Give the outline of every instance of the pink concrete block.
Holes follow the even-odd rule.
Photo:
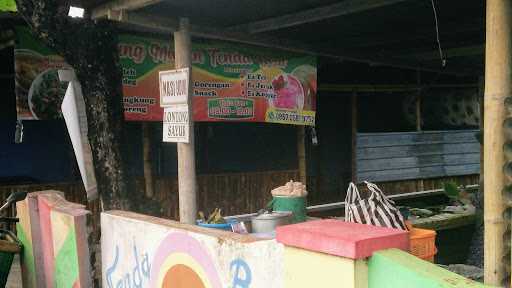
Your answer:
[[[368,257],[375,251],[391,248],[396,248],[409,251],[409,235],[407,231],[379,227],[335,220],[319,220],[284,226],[277,227],[276,232],[276,237],[277,241],[285,245],[328,254],[354,259],[360,259]]]

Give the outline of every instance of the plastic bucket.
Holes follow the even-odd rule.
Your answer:
[[[220,229],[218,230],[232,231],[231,224],[234,224],[238,222],[235,220],[231,220],[225,221],[228,223],[220,224],[212,224],[204,223],[203,221],[199,220],[196,222],[198,226],[207,228]]]
[[[305,222],[307,217],[306,204],[306,197],[295,197],[277,196],[273,196],[272,207],[274,211],[288,211],[293,212],[292,223]]]

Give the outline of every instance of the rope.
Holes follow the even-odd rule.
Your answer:
[[[439,53],[441,61],[442,67],[445,67],[446,65],[446,59],[443,53],[441,46],[440,36],[439,29],[439,24],[436,7],[434,1],[435,0],[431,0],[431,2],[433,10],[435,22],[436,38],[438,46]]]

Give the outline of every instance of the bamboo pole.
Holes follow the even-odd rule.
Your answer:
[[[422,131],[421,122],[421,97],[422,99],[421,94],[419,89],[418,92],[416,104],[416,130],[417,132],[421,132]]]
[[[503,146],[505,141],[503,130],[503,124],[505,117],[505,98],[511,94],[511,67],[510,46],[511,34],[510,11],[511,5],[510,0],[486,0],[486,46],[485,69],[484,130],[484,221],[485,228],[484,261],[485,284],[493,285],[503,285],[506,276],[502,260],[504,253],[503,237],[506,229],[502,215],[505,208],[502,193],[505,182],[503,170],[504,160]]]
[[[318,89],[319,91],[330,92],[412,92],[417,90],[423,88],[423,87],[416,84],[321,84]],[[468,83],[466,84],[429,84],[427,88],[450,88],[459,89],[476,88],[478,84]]]
[[[178,157],[178,173],[179,201],[180,221],[189,224],[194,224],[197,212],[196,194],[197,186],[195,157],[194,124],[192,116],[192,89],[189,80],[189,96],[188,100],[189,118],[189,143],[177,143]],[[191,68],[191,49],[190,26],[188,19],[182,18],[180,21],[180,30],[174,33],[175,49],[175,65],[177,69],[182,68]]]
[[[154,194],[153,179],[151,155],[151,125],[147,122],[142,122],[143,136],[143,166],[145,185],[145,194],[147,198],[152,198]]]
[[[300,180],[303,184],[307,186],[307,163],[306,159],[305,140],[305,127],[303,126],[299,126],[297,130],[297,144],[299,176]]]

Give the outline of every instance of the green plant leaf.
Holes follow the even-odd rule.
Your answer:
[[[452,199],[457,199],[459,196],[459,192],[460,192],[457,186],[454,182],[444,182],[443,185],[444,191],[447,196]]]

